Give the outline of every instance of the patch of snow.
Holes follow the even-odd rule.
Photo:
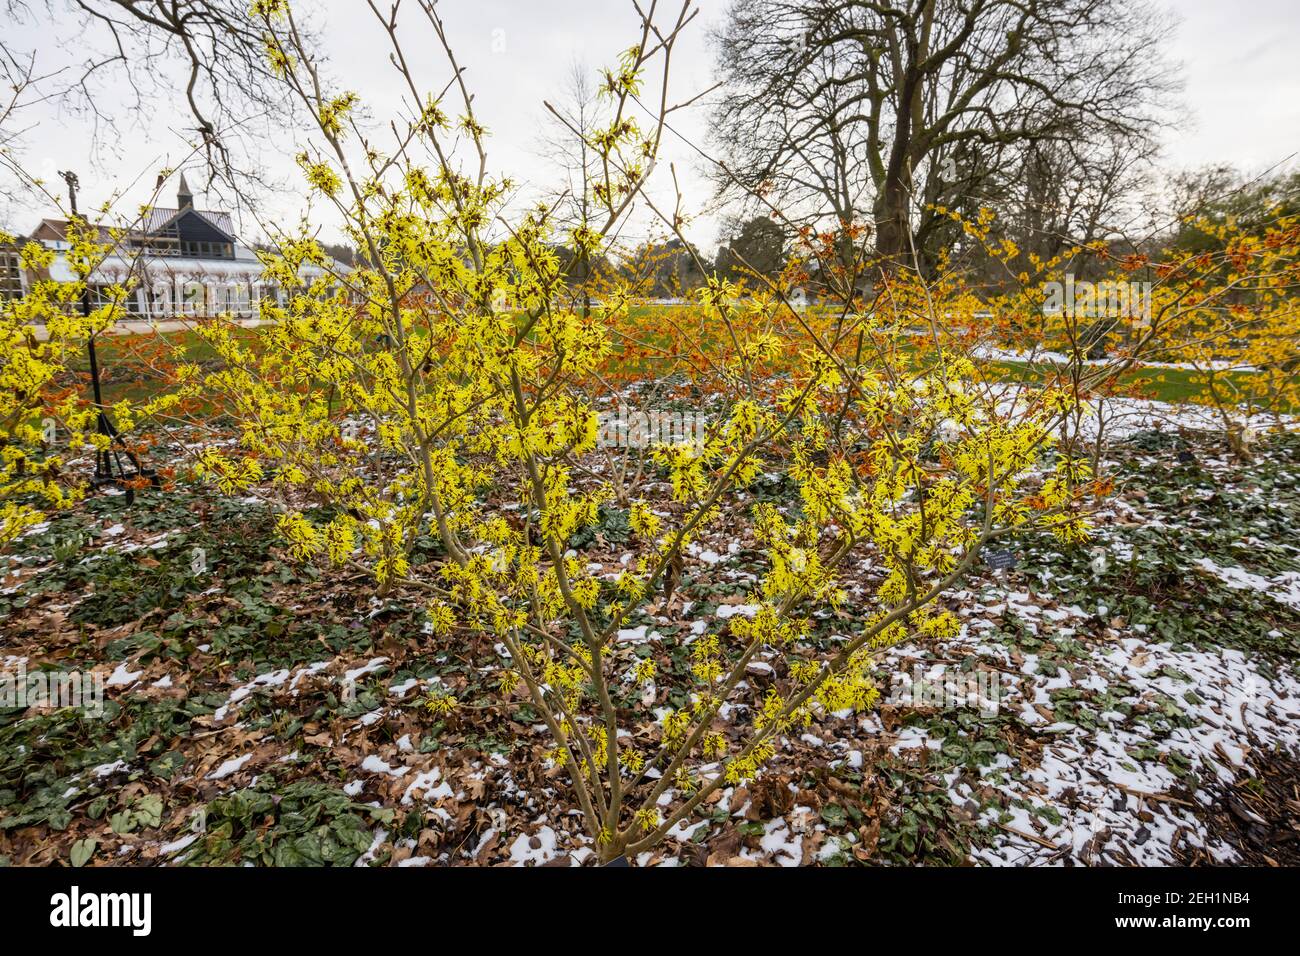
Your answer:
[[[739,615],[752,618],[757,614],[760,609],[760,605],[748,604],[724,604],[718,606],[716,614],[719,618],[726,619]]]
[[[239,772],[251,759],[253,755],[252,752],[239,757],[230,759],[224,762],[214,771],[207,776],[207,779],[214,780],[220,780]]]
[[[393,766],[372,754],[365,757],[360,768],[370,773],[385,774],[395,777],[401,777],[412,768],[404,766]]]
[[[557,835],[550,826],[542,826],[535,835],[521,834],[510,846],[510,860],[514,866],[525,866],[531,863],[535,866],[545,864],[557,856]],[[531,845],[534,839],[539,844],[535,847]]]
[[[106,682],[106,686],[113,687],[124,686],[128,686],[138,680],[143,673],[143,670],[131,672],[127,668],[126,662],[121,662],[109,677]]]

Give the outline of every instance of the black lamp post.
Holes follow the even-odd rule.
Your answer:
[[[125,493],[128,505],[134,502],[135,492],[129,483],[139,478],[147,478],[155,488],[161,484],[155,470],[142,467],[136,454],[127,447],[109,416],[103,402],[95,340],[97,335],[93,332],[88,337],[88,353],[95,405],[97,412],[97,431],[108,439],[108,448],[96,452],[95,471],[91,484],[95,489],[111,486],[120,487]],[[77,175],[70,170],[58,173],[68,185],[70,212],[74,219],[78,216],[76,191],[79,184]],[[91,311],[89,283],[89,276],[85,276],[81,298],[81,310],[83,317],[89,317]],[[129,462],[130,471],[123,462],[123,456]]]

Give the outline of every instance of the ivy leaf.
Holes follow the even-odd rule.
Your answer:
[[[71,849],[70,856],[70,862],[73,867],[80,867],[85,865],[94,854],[97,848],[97,841],[90,839],[82,839],[74,843]]]
[[[847,816],[845,809],[837,804],[827,804],[822,808],[820,816],[822,820],[830,826],[841,827],[845,825]]]
[[[161,797],[156,795],[147,795],[142,797],[135,803],[134,810],[138,823],[147,828],[160,826],[163,808],[163,802]]]

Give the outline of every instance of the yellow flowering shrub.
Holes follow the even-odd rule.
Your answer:
[[[601,860],[651,847],[720,787],[761,774],[785,732],[878,702],[873,669],[881,651],[907,638],[951,638],[958,623],[938,602],[998,535],[1045,527],[1070,543],[1087,537],[1078,499],[1088,468],[1055,447],[1056,428],[1073,405],[1069,391],[1048,386],[1009,402],[954,340],[926,350],[911,345],[914,322],[941,323],[943,305],[962,293],[896,276],[892,292],[864,308],[850,274],[814,314],[795,311],[785,293],[806,260],[740,305],[726,281],[711,276],[690,306],[702,327],[734,347],[699,357],[713,389],[708,427],[689,441],[657,443],[649,456],[670,495],[630,502],[631,555],[618,574],[598,578],[570,547],[573,536],[593,526],[614,492],[578,467],[597,445],[599,430],[592,394],[611,355],[612,332],[629,323],[630,290],[574,295],[554,250],[563,242],[593,258],[606,254],[654,165],[665,113],[649,123],[632,115],[637,90],[653,87],[660,102],[675,30],[651,30],[603,76],[611,120],[588,141],[602,161],[590,220],[565,229],[547,207],[512,209],[513,183],[488,174],[485,130],[459,81],[456,106],[410,87],[409,118],[387,150],[348,122],[363,106],[352,93],[329,91],[295,31],[291,4],[260,4],[261,28],[288,90],[317,122],[315,137],[299,159],[307,185],[340,218],[359,254],[355,268],[340,269],[309,234],[287,236],[264,259],[266,274],[288,293],[283,307],[266,307],[271,323],[242,339],[218,323],[201,329],[220,362],[196,381],[236,422],[238,447],[204,451],[198,470],[231,493],[267,481],[291,503],[277,524],[291,558],[365,569],[383,592],[397,587],[425,595],[431,640],[443,643],[480,635],[501,649],[501,693],[527,695],[551,734],[550,759],[565,771]],[[692,544],[726,527],[752,536],[768,565],[744,613],[689,643],[687,673],[630,654],[619,636],[692,562]],[[730,724],[721,717],[760,651],[782,678],[746,716]],[[771,472],[795,487],[795,508],[744,504],[740,493]],[[846,612],[852,633],[827,644],[811,623],[819,609]],[[863,558],[873,563],[875,584],[867,600],[850,598],[846,577]],[[438,543],[433,562],[413,562],[417,542],[428,535]],[[455,711],[455,699],[436,695],[426,705],[439,717]],[[434,36],[445,44],[441,19],[428,7]],[[308,262],[325,270],[317,280],[301,277]],[[671,692],[684,705],[655,709]],[[395,33],[393,62],[406,60]]]
[[[57,253],[32,240],[21,245],[20,266],[31,278],[25,296],[0,301],[0,550],[41,521],[49,511],[67,507],[84,497],[93,469],[94,453],[108,449],[109,439],[98,431],[98,410],[83,392],[77,373],[91,337],[104,333],[125,316],[130,284],[100,285],[98,305],[83,316],[81,305],[87,282],[119,238],[116,230],[105,234],[81,217],[72,217],[66,232],[67,249],[61,253],[75,278],[66,282],[49,276]],[[142,403],[119,402],[112,410],[122,432],[176,403],[176,395],[161,393]],[[17,243],[14,237],[0,234],[0,245]]]

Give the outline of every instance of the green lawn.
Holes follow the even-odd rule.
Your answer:
[[[157,387],[158,376],[148,365],[147,355],[158,346],[156,334],[127,336],[105,336],[96,343],[106,402],[110,404],[124,399],[139,400],[151,396]],[[1142,394],[1163,402],[1209,404],[1210,400],[1206,386],[1193,383],[1199,373],[1184,369],[1151,368],[1126,372],[1119,381],[1126,386],[1137,386]],[[983,361],[980,366],[1016,383],[1031,383],[1042,380],[1051,372],[1049,364],[999,359]],[[202,364],[214,362],[217,357],[213,347],[193,331],[158,333],[169,343],[183,348],[188,360]],[[1252,373],[1231,373],[1230,378],[1243,385],[1250,379]],[[75,372],[89,373],[88,361],[84,355],[74,367]],[[649,372],[651,363],[638,358],[638,370]],[[664,306],[643,306],[643,312]],[[647,332],[654,328],[654,323],[647,322]]]
[[[1212,404],[1208,386],[1196,382],[1203,374],[1188,369],[1154,368],[1129,370],[1118,378],[1123,386],[1137,387],[1142,395],[1163,402],[1177,404],[1181,403]],[[1051,366],[1046,364],[1001,360],[991,360],[982,364],[987,368],[996,369],[1010,380],[1020,383],[1030,383],[1043,380]],[[1233,372],[1225,374],[1227,378],[1239,386],[1246,386],[1255,373]],[[1293,407],[1286,410],[1292,412],[1298,411]]]

